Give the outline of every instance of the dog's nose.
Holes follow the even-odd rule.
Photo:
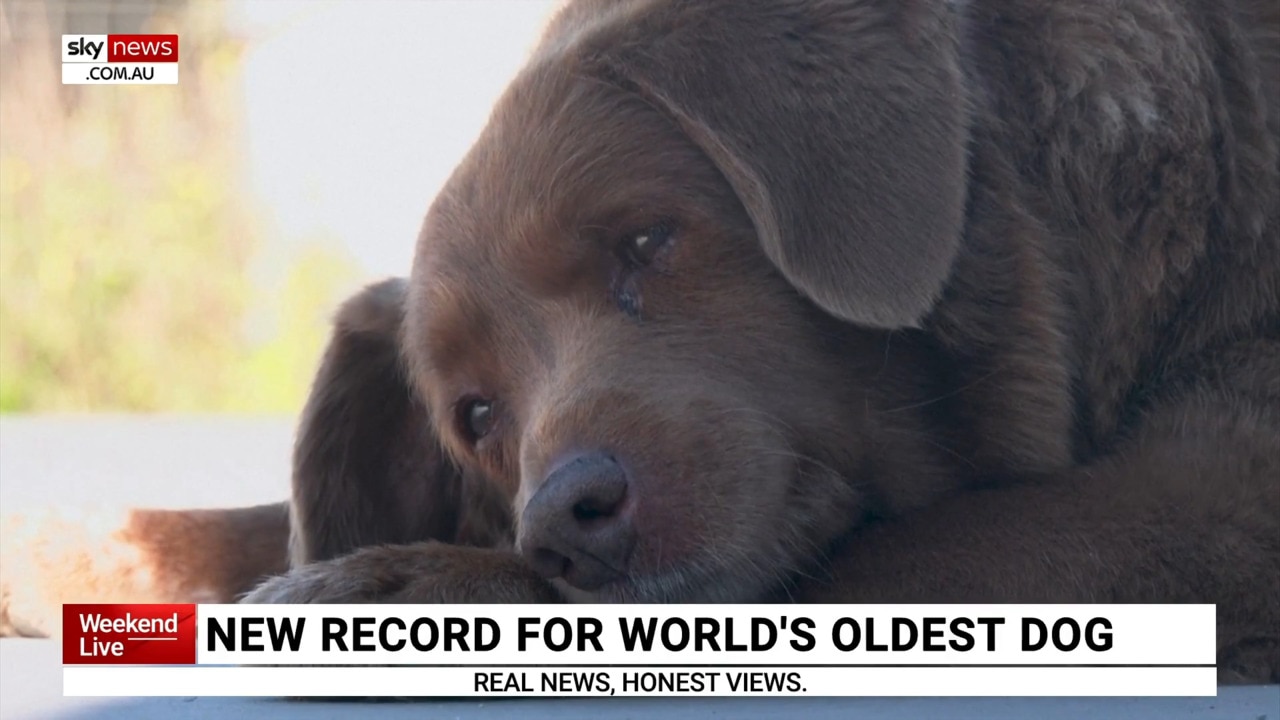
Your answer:
[[[624,512],[628,489],[628,478],[624,467],[610,455],[599,451],[579,455],[553,469],[542,486],[529,501],[522,514],[519,542],[522,554],[533,569],[548,579],[561,577],[577,588],[590,591],[622,576],[635,543],[635,531],[628,513]]]

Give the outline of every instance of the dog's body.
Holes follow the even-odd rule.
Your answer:
[[[294,570],[252,592],[249,601],[530,602],[534,601],[1217,602],[1223,679],[1280,681],[1280,11],[1272,1],[1033,0],[780,2],[580,0],[566,7],[427,216],[411,278],[373,287],[344,307],[299,432],[291,521]]]

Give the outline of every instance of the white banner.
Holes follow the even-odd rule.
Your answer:
[[[712,667],[737,666],[799,667],[804,666],[975,665],[1212,666],[1216,659],[1215,606],[1207,605],[778,605],[198,605],[197,663],[203,665],[377,665],[537,666],[672,665]]]
[[[555,669],[428,667],[334,667],[68,666],[63,669],[65,696],[431,697],[543,697],[800,696],[843,697],[874,696],[1022,696],[1215,696],[1217,674],[1212,667],[1109,668],[1087,667],[775,667],[680,669],[668,667],[568,667]]]
[[[179,83],[179,67],[177,63],[97,63],[78,62],[62,64],[62,84],[147,85],[172,85]]]

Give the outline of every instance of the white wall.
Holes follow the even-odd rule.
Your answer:
[[[373,276],[407,273],[420,220],[434,195],[482,128],[494,101],[523,62],[556,3],[551,0],[344,0],[233,0],[235,26],[253,37],[245,80],[249,161],[253,188],[278,225],[273,235],[287,241],[320,234],[335,236]]]

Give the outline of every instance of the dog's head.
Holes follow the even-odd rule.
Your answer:
[[[746,601],[760,598],[813,558],[876,503],[908,504],[935,484],[912,429],[893,433],[879,410],[913,396],[916,373],[888,357],[890,332],[917,324],[939,297],[957,248],[963,213],[965,125],[958,66],[943,11],[898,2],[786,3],[577,2],[561,14],[527,67],[502,97],[484,133],[431,207],[421,235],[404,305],[401,344],[408,381],[432,418],[438,439],[457,466],[473,471],[511,502],[517,547],[533,567],[582,600]]]

